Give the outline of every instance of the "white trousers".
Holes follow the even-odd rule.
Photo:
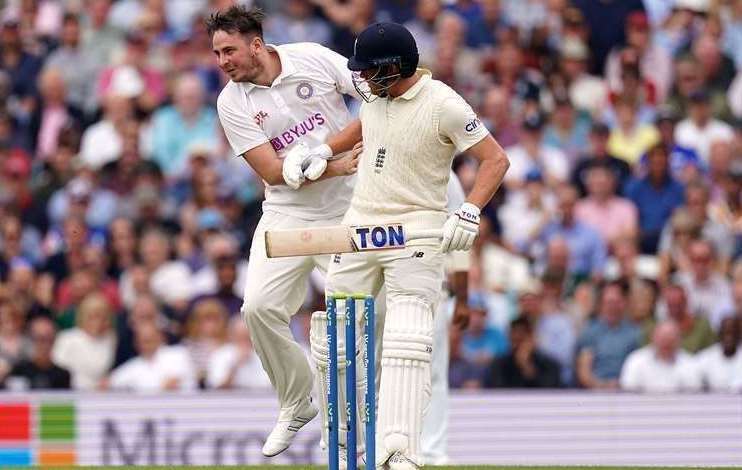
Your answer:
[[[423,419],[423,424],[421,442],[423,455],[427,465],[444,465],[448,463],[448,400],[449,393],[448,380],[449,354],[449,327],[453,313],[454,301],[446,295],[442,295],[434,315],[434,327],[433,346],[431,366],[431,399]]]
[[[313,387],[313,372],[303,349],[295,340],[289,327],[290,320],[304,302],[310,274],[315,267],[325,274],[330,257],[326,255],[278,258],[269,259],[266,255],[264,238],[265,230],[312,227],[340,224],[340,218],[317,221],[308,221],[269,211],[264,213],[257,227],[251,245],[242,313],[249,329],[256,352],[276,392],[282,408],[288,407],[311,394]]]

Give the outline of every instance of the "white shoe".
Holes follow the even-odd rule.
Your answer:
[[[385,465],[389,470],[417,470],[421,467],[419,467],[405,456],[399,452],[396,452],[390,456]]]
[[[267,457],[272,457],[279,454],[288,448],[299,430],[317,416],[318,412],[318,408],[312,403],[311,396],[291,407],[281,409],[277,423],[272,431],[269,435],[262,449],[262,454]]]

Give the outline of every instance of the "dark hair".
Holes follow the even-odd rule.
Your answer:
[[[516,328],[520,327],[524,328],[527,332],[532,333],[533,329],[531,321],[526,316],[520,316],[511,321],[510,326],[511,331]]]
[[[76,23],[74,24],[79,24],[80,20],[77,14],[70,12],[66,12],[63,16],[62,24],[66,24],[72,22]]]
[[[263,40],[263,33],[262,22],[265,16],[263,12],[258,8],[248,9],[239,5],[235,5],[222,12],[218,11],[212,14],[205,22],[208,33],[210,37],[217,31],[221,30],[230,34],[238,33],[244,36],[256,35]]]
[[[625,297],[629,295],[630,288],[629,284],[625,280],[619,279],[615,279],[617,280],[612,280],[604,282],[600,285],[600,297],[602,297],[604,293],[607,289],[612,287],[616,288],[620,291],[621,295]]]

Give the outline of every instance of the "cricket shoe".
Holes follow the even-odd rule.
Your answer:
[[[262,449],[262,454],[267,457],[272,457],[279,454],[288,448],[299,430],[317,416],[319,410],[312,402],[311,396],[290,407],[282,408],[280,412],[277,424],[269,435]]]
[[[386,462],[384,468],[391,470],[417,470],[421,468],[405,456],[399,452],[394,452]]]

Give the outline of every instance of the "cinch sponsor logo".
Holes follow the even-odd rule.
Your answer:
[[[467,123],[464,129],[468,132],[472,132],[476,129],[478,128],[481,123],[480,119],[475,118]]]
[[[75,442],[75,406],[69,403],[50,403],[0,403],[0,467],[9,466],[49,466],[72,465],[76,463]]]
[[[298,124],[284,131],[278,136],[271,139],[271,143],[275,151],[280,151],[292,144],[300,138],[308,133],[313,131],[318,127],[323,125],[327,122],[322,113],[318,112],[312,115],[311,115]]]

